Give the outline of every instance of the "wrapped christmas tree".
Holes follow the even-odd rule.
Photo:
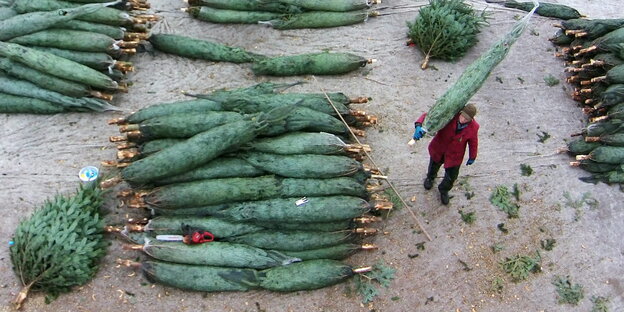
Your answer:
[[[511,30],[490,47],[491,48],[468,66],[454,84],[445,91],[445,92],[428,111],[426,119],[422,126],[425,131],[434,134],[445,126],[468,102],[473,95],[479,90],[495,67],[506,57],[512,46],[518,39],[528,26],[530,18],[539,5],[537,0],[532,0],[534,4],[533,10],[532,10],[520,20],[516,22]]]

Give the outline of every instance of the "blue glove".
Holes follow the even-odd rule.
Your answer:
[[[472,165],[475,161],[475,159],[471,159],[469,158],[466,163],[466,165]]]
[[[422,138],[425,133],[421,126],[417,124],[413,137],[414,140],[418,140]]]

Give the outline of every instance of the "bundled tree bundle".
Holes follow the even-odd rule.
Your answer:
[[[277,29],[325,28],[345,26],[364,22],[370,16],[378,16],[377,12],[370,12],[366,10],[372,5],[381,1],[355,0],[311,1],[307,0],[256,0],[250,1],[236,0],[232,1],[214,0],[188,0],[190,7],[183,9],[193,17],[200,20],[214,23],[265,24]]]
[[[583,17],[577,10],[571,7],[565,5],[554,3],[539,2],[539,6],[535,12],[537,14],[542,16],[563,19],[563,20],[576,19]],[[502,2],[505,7],[519,9],[528,12],[534,7],[534,2],[520,2],[513,0],[486,0],[486,2],[495,3]]]
[[[308,93],[280,93],[276,91],[295,85],[265,83],[249,87],[194,95],[195,100],[156,105],[112,121],[126,136],[112,137],[111,141],[120,142],[118,160],[106,163],[121,168],[120,175],[102,184],[116,183],[120,178],[135,188],[119,193],[125,204],[132,208],[150,208],[156,217],[122,227],[109,227],[108,231],[119,232],[135,244],[125,248],[141,251],[162,262],[151,262],[145,272],[149,279],[169,286],[208,291],[243,290],[259,288],[277,291],[294,291],[328,286],[349,276],[332,272],[331,266],[345,266],[336,260],[343,259],[359,250],[374,249],[375,245],[363,244],[361,240],[377,230],[362,226],[380,219],[372,215],[392,208],[392,203],[382,196],[370,196],[374,186],[366,184],[379,173],[360,162],[370,147],[359,144],[346,144],[347,138],[329,132],[345,135],[351,131],[362,134],[361,129],[352,129],[337,117],[350,117],[354,126],[361,127],[375,123],[375,117],[349,107],[354,103],[365,102],[363,98],[352,99],[341,93],[318,94]],[[184,286],[166,277],[173,271],[200,274],[207,284]],[[307,270],[327,270],[327,278],[306,274],[278,287],[264,278],[281,278]],[[225,275],[238,272],[261,276],[255,284],[242,287]]]
[[[363,273],[371,271],[371,267],[356,269],[337,260],[321,259],[301,262],[285,266],[271,268],[263,270],[257,270],[246,268],[232,268],[181,264],[156,261],[146,261],[141,263],[121,262],[126,265],[140,267],[144,275],[151,281],[173,287],[195,291],[213,292],[220,291],[245,291],[255,289],[263,289],[281,292],[288,292],[318,289],[336,284],[358,273]],[[186,277],[193,276],[193,278],[182,278]]]
[[[570,74],[566,81],[576,86],[571,98],[581,103],[583,112],[587,114],[588,124],[578,135],[583,136],[568,143],[567,151],[576,157],[578,161],[570,162],[572,166],[579,167],[591,173],[591,176],[582,178],[583,181],[595,183],[600,181],[610,184],[620,184],[624,182],[624,176],[622,167],[624,163],[619,154],[624,141],[624,128],[621,123],[624,118],[624,19],[571,19],[562,23],[560,32],[550,40],[555,44],[564,46],[559,54],[570,65],[565,70]]]
[[[118,110],[110,104],[113,92],[127,91],[126,73],[134,70],[132,64],[126,60],[134,53],[140,41],[148,38],[146,23],[156,20],[156,16],[135,14],[131,10],[149,8],[149,4],[143,0],[88,4],[57,0],[34,1],[24,0],[15,0],[9,10],[15,14],[5,14],[0,20],[0,73],[2,77],[0,84],[0,113],[21,113],[48,114],[69,111],[93,111]]]
[[[348,53],[335,53],[324,52],[320,53],[314,53],[270,58],[258,61],[253,64],[252,71],[257,75],[283,76],[304,75],[310,74],[319,75],[335,75],[347,73],[358,69],[371,62],[363,57]]]
[[[158,34],[150,36],[150,41],[155,48],[164,52],[185,57],[213,61],[239,63],[252,63],[252,72],[257,75],[282,76],[307,75],[311,74],[320,75],[336,75],[348,73],[358,69],[373,61],[351,53],[339,52],[332,53],[326,52],[273,57],[269,57],[249,52],[241,48],[232,47],[211,41],[196,39],[184,36],[164,34]],[[279,20],[279,23],[288,23],[283,20]],[[318,21],[317,17],[310,18]],[[330,14],[340,14],[334,12]]]

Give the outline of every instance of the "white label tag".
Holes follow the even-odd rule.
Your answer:
[[[183,239],[183,236],[179,235],[157,235],[156,238],[156,240],[161,241],[171,241],[175,242],[184,240]]]
[[[302,197],[302,198],[298,200],[295,202],[296,206],[300,206],[306,204],[309,200],[308,201],[307,197]]]

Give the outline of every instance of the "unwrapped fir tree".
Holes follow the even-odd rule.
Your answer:
[[[478,42],[477,37],[481,27],[486,23],[486,16],[485,12],[478,13],[470,6],[462,0],[430,0],[430,4],[421,8],[414,22],[408,22],[408,36],[413,43],[420,49],[425,56],[421,68],[426,70],[430,58],[436,58],[449,61],[453,61],[461,57],[473,46]]]
[[[46,201],[43,205],[34,212],[30,218],[22,221],[18,226],[12,239],[13,245],[9,248],[14,271],[24,287],[17,296],[15,303],[18,310],[30,290],[46,292],[46,302],[50,302],[61,293],[70,291],[73,286],[87,283],[95,274],[98,268],[100,259],[104,256],[106,247],[103,235],[104,225],[100,216],[100,208],[103,202],[103,192],[95,181],[89,184],[81,185],[74,196],[67,196],[57,195],[54,199]]]

